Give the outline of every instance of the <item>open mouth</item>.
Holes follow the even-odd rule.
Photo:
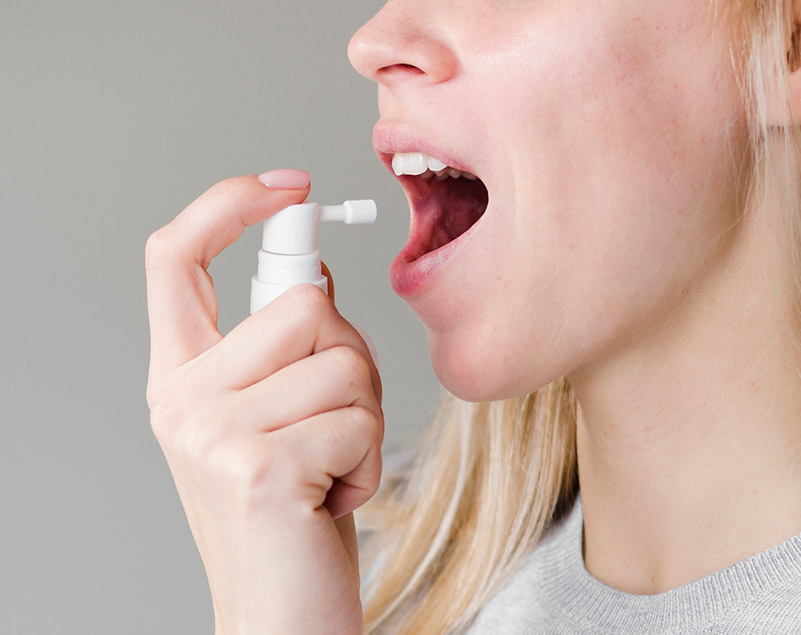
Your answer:
[[[469,230],[483,215],[488,205],[488,191],[481,179],[470,173],[450,167],[438,160],[419,153],[395,154],[393,161],[393,169],[403,186],[413,211],[408,245],[401,255],[403,261],[412,262],[447,245]]]

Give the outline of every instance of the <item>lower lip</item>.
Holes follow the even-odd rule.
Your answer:
[[[435,279],[445,268],[454,257],[463,244],[467,242],[474,225],[465,232],[447,244],[412,261],[408,260],[411,249],[408,245],[395,259],[390,266],[390,277],[393,290],[398,295],[405,298],[421,294]]]

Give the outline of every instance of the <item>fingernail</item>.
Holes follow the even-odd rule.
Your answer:
[[[280,169],[266,172],[257,177],[265,185],[274,189],[304,189],[308,187],[310,182],[309,173],[303,170],[291,169]]]

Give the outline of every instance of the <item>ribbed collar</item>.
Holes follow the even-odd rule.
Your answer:
[[[538,550],[537,558],[542,563],[544,579],[548,581],[543,591],[550,606],[559,609],[569,621],[587,630],[621,632],[686,631],[701,630],[716,623],[727,613],[801,577],[801,533],[778,545],[715,573],[681,587],[654,595],[634,595],[609,587],[592,576],[585,568],[582,553],[583,529],[583,511],[580,496],[570,512],[562,521],[564,526],[555,528]]]

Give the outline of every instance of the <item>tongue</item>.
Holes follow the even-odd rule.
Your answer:
[[[429,183],[430,193],[437,201],[437,207],[436,218],[433,224],[425,252],[430,252],[452,241],[469,229],[481,216],[487,208],[488,196],[486,188],[480,180],[469,180],[462,178],[454,179],[448,178],[441,181],[433,180]]]

